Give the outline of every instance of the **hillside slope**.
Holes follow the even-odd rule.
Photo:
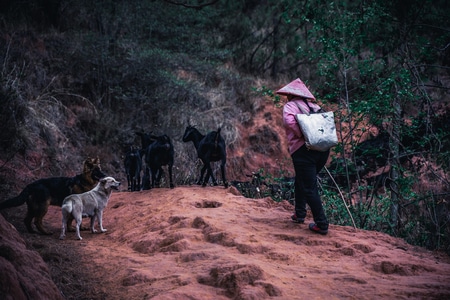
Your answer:
[[[104,215],[104,226],[109,231],[103,235],[82,231],[83,241],[75,240],[75,234],[70,231],[64,241],[58,240],[61,218],[60,207],[51,207],[43,223],[54,232],[51,236],[33,235],[26,232],[22,221],[26,206],[6,210],[1,213],[16,227],[29,246],[39,252],[49,267],[52,278],[66,299],[343,299],[448,299],[450,295],[450,260],[447,256],[409,245],[385,234],[332,225],[326,237],[309,232],[306,224],[295,224],[290,221],[292,206],[286,202],[277,203],[269,198],[254,200],[241,197],[234,188],[185,186],[172,189],[163,188],[131,193],[127,192],[114,193]],[[1,232],[13,232],[2,222]],[[9,236],[2,235],[0,242],[4,244]],[[37,278],[27,278],[39,285]],[[28,264],[31,269],[40,265]],[[307,222],[313,219],[308,215]]]

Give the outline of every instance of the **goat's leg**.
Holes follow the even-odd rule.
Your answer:
[[[211,166],[210,162],[208,165],[207,174],[210,174],[206,177],[208,177],[208,179],[205,178],[205,182],[208,182],[210,177],[212,181],[214,186],[217,186],[218,184],[216,178],[214,176]]]
[[[140,185],[138,177],[135,176],[134,179],[134,187],[133,191],[139,191],[140,187]]]
[[[140,191],[140,187],[141,183],[140,173],[138,173],[136,177],[137,184],[136,187],[136,191]]]
[[[130,175],[127,171],[127,177],[128,187],[128,191],[132,191],[132,184],[130,176]]]
[[[210,173],[210,177],[212,181],[214,186],[217,186],[218,184],[216,178],[215,178],[213,173],[212,168],[210,168],[209,173]]]
[[[200,177],[197,182],[198,185],[201,185],[202,183],[203,177],[207,168],[207,167],[206,163],[203,163],[203,168],[202,166]]]
[[[204,164],[206,165],[207,169],[206,178],[204,179],[203,186],[207,186],[206,185],[209,181],[210,176],[212,180],[214,185],[217,186],[217,182],[215,178],[214,177],[211,166],[211,150],[209,149],[205,154]]]
[[[203,164],[203,167],[201,171],[201,176],[199,180],[199,184],[201,183],[204,188],[207,184],[212,173],[210,163],[209,156],[210,158],[210,152],[207,152],[205,155],[205,159],[202,160]],[[206,174],[202,184],[201,182],[203,177],[203,175],[205,172],[206,170]]]
[[[212,180],[214,185],[217,186],[217,182],[213,174],[211,166],[209,162],[208,162],[207,166],[207,170],[206,175],[204,179],[204,181],[202,185],[204,188],[208,183],[210,178],[210,176]]]
[[[225,169],[226,161],[226,152],[225,148],[221,147],[220,148],[220,155],[221,159],[220,164],[222,180],[223,180],[224,186],[226,188],[228,187],[228,183],[226,179],[225,172],[226,174],[226,167]]]
[[[156,175],[157,173],[156,178],[156,186],[159,187],[160,187],[162,175],[163,173],[163,169],[161,165],[158,169]]]
[[[169,178],[170,188],[174,188],[174,185],[172,179],[172,171],[173,165],[171,162],[168,166]]]
[[[145,168],[144,176],[142,182],[142,186],[143,190],[149,190],[151,188],[150,185],[150,168],[148,167]]]
[[[157,173],[157,169],[151,168],[151,187],[149,188],[154,188],[155,186],[156,179]]]
[[[206,174],[204,178],[204,180],[202,184],[203,187],[207,186],[211,173],[211,169],[209,163],[206,171]]]
[[[152,183],[151,187],[153,188],[161,186],[160,185],[160,183],[163,171],[161,166],[156,168],[155,167],[151,169],[152,177]]]
[[[220,166],[221,170],[222,179],[224,183],[224,187],[226,188],[228,187],[228,183],[225,176],[225,165],[226,161],[224,160],[223,159]]]

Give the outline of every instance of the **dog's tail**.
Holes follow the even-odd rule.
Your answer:
[[[61,210],[62,208],[62,213],[71,214],[73,209],[73,201],[72,201],[69,199],[65,199],[65,200],[62,205]]]
[[[24,204],[26,201],[28,197],[28,190],[26,189],[24,189],[18,196],[8,199],[4,201],[0,202],[0,210],[7,208],[16,207]]]

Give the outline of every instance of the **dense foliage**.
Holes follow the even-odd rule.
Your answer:
[[[188,122],[195,122],[199,127],[213,129],[222,125],[229,147],[239,148],[239,137],[234,122],[245,122],[243,112],[254,113],[259,106],[251,87],[270,94],[272,89],[297,77],[307,82],[324,104],[338,112],[341,144],[336,147],[331,170],[346,202],[342,203],[333,183],[324,185],[324,198],[334,223],[350,225],[344,205],[349,205],[358,227],[386,231],[405,238],[412,243],[450,251],[449,193],[450,149],[449,97],[450,43],[450,6],[445,0],[381,1],[264,0],[121,1],[11,0],[0,3],[1,117],[6,130],[0,131],[1,160],[6,162],[16,155],[23,155],[40,140],[46,144],[42,148],[51,159],[62,161],[66,148],[89,144],[121,151],[113,145],[127,145],[134,142],[133,131],[137,128],[178,137]],[[192,174],[180,171],[177,181],[182,182]],[[376,194],[377,186],[386,187],[386,193]],[[177,150],[189,147],[175,141]],[[423,184],[424,175],[429,184]],[[261,89],[260,80],[266,83]]]

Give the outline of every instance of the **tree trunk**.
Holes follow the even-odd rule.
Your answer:
[[[401,135],[400,128],[402,120],[401,117],[401,109],[400,100],[396,97],[393,104],[394,108],[394,115],[392,125],[392,131],[390,144],[391,162],[390,174],[389,187],[391,194],[391,224],[393,231],[394,235],[397,235],[399,229],[400,221],[399,217],[401,213],[399,203],[399,197],[397,181],[398,181],[399,175],[398,171],[400,167],[399,159],[400,137]]]

